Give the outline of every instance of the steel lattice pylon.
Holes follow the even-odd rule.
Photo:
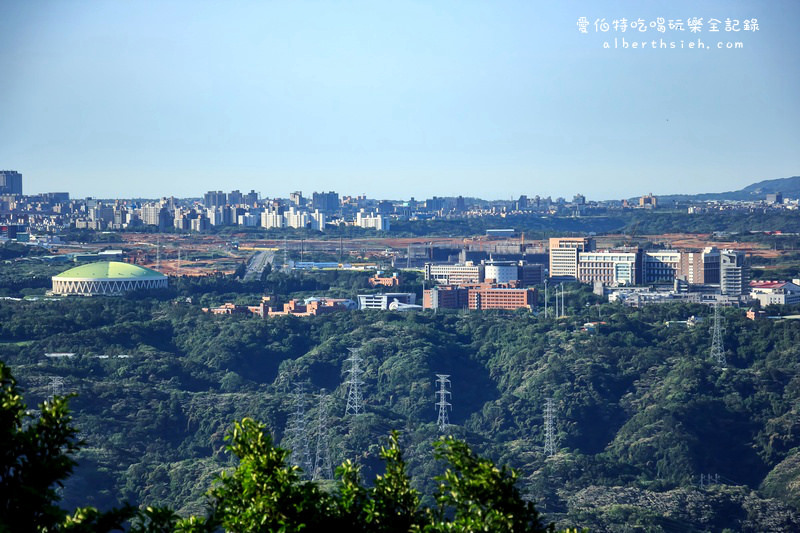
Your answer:
[[[363,372],[360,367],[360,363],[363,361],[358,354],[359,350],[355,348],[349,348],[351,355],[346,361],[351,362],[351,367],[347,371],[349,378],[346,382],[348,385],[348,397],[345,412],[345,416],[352,415],[356,416],[363,413],[363,398],[361,392],[361,386],[363,382],[360,377]]]
[[[438,407],[438,415],[437,426],[441,432],[445,432],[449,425],[448,408],[452,410],[452,404],[447,401],[447,397],[451,396],[451,392],[447,390],[447,386],[451,383],[449,379],[449,375],[437,374],[437,381],[439,388],[436,392],[438,399],[435,405]]]
[[[302,384],[296,384],[293,395],[294,411],[290,419],[286,432],[291,450],[290,463],[301,468],[302,468],[307,475],[311,475],[314,465],[311,457],[309,440],[307,431],[306,406],[306,395]]]
[[[719,311],[719,303],[714,303],[714,312],[713,323],[710,329],[712,334],[712,341],[710,351],[710,356],[717,364],[719,366],[724,368],[727,364],[722,338],[722,333],[724,329]]]
[[[64,378],[56,376],[57,377],[50,377],[50,401],[53,402],[56,396],[64,396]]]
[[[329,403],[329,397],[325,393],[325,389],[322,389],[318,395],[317,431],[316,450],[312,480],[329,479],[333,479],[333,472],[330,454],[330,446],[327,422]]]
[[[555,453],[555,442],[554,419],[554,410],[552,398],[547,398],[545,403],[544,420],[545,427],[544,428],[545,434],[544,453],[548,456],[553,456]]]

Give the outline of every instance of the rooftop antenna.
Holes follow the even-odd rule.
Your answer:
[[[348,384],[348,395],[345,416],[352,415],[356,416],[363,413],[363,398],[361,392],[361,386],[363,382],[360,375],[364,373],[359,364],[364,360],[358,356],[359,348],[347,348],[351,353],[350,357],[346,360],[352,364],[347,372],[350,378],[345,382]]]
[[[437,425],[440,431],[444,433],[449,425],[448,410],[452,410],[452,404],[447,401],[447,397],[451,396],[451,392],[446,388],[450,385],[449,375],[440,374],[436,374],[439,387],[436,393],[438,400],[435,405],[438,407],[438,414]]]

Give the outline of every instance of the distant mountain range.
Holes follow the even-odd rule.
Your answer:
[[[765,180],[750,185],[739,190],[733,191],[714,193],[706,193],[690,195],[677,194],[675,195],[657,195],[659,202],[668,201],[688,202],[697,201],[724,200],[758,200],[765,199],[766,194],[780,192],[786,197],[791,197],[795,198],[800,197],[800,176]]]

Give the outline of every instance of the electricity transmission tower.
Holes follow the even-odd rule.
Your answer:
[[[451,396],[451,392],[446,387],[451,383],[449,379],[449,375],[437,374],[437,381],[439,388],[436,393],[438,400],[435,405],[438,407],[438,417],[437,424],[440,431],[444,433],[449,425],[448,408],[452,411],[452,404],[447,401],[447,397]]]
[[[64,396],[64,377],[50,377],[50,401],[53,403],[55,396]]]
[[[361,392],[361,386],[363,382],[361,375],[364,371],[360,368],[360,364],[363,360],[358,355],[359,349],[355,348],[348,348],[352,354],[346,361],[350,362],[351,366],[347,371],[349,378],[346,382],[348,385],[348,395],[345,413],[345,416],[352,415],[356,416],[363,413],[363,398]]]
[[[544,414],[545,430],[545,436],[544,453],[549,457],[555,455],[554,415],[553,398],[547,398],[546,401]]]
[[[283,265],[282,270],[285,271],[288,269],[288,256],[287,241],[286,237],[284,237],[283,242]]]
[[[719,303],[714,303],[714,314],[713,323],[711,327],[712,339],[710,353],[711,357],[719,367],[725,368],[727,364],[722,339],[722,331],[725,329],[722,325],[722,318],[719,312]]]
[[[325,393],[325,389],[321,389],[320,394],[317,395],[319,402],[317,422],[317,435],[315,459],[312,480],[329,479],[333,479],[333,471],[331,462],[329,437],[327,424],[328,408],[328,397]]]
[[[311,457],[309,439],[307,428],[306,410],[306,395],[302,384],[296,384],[293,395],[294,411],[287,427],[287,436],[292,450],[290,460],[292,464],[301,468],[310,476],[314,466]]]

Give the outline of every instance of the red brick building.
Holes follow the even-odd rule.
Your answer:
[[[497,309],[512,310],[522,308],[532,309],[536,302],[536,293],[534,289],[517,288],[515,284],[483,284],[460,286],[439,286],[423,291],[423,308],[430,309],[444,308],[449,309]]]
[[[385,277],[381,277],[381,273],[379,272],[373,276],[368,279],[369,283],[372,287],[379,286],[392,287],[399,286],[400,282],[400,279],[395,272],[392,276]]]
[[[469,290],[468,301],[469,309],[481,310],[490,309],[501,309],[510,310],[522,308],[532,309],[536,302],[534,289],[508,288],[474,288]]]

